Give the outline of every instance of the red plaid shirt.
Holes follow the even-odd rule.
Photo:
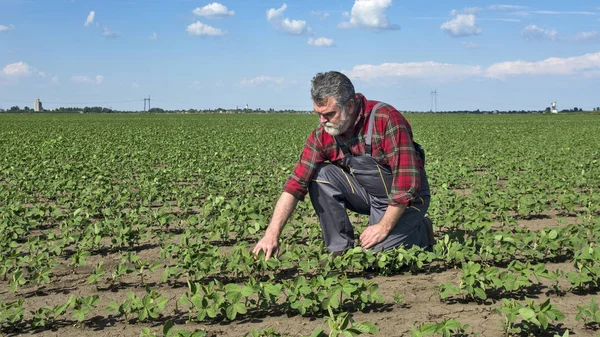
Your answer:
[[[389,205],[409,204],[416,196],[420,187],[420,175],[424,165],[414,146],[411,126],[407,120],[391,105],[384,104],[378,108],[374,121],[374,125],[372,145],[372,157],[382,164],[388,165],[391,169],[393,174],[392,187],[389,196]],[[334,164],[344,156],[334,137],[325,132],[323,126],[319,125],[311,134],[306,142],[299,161],[284,186],[284,191],[293,195],[298,199],[303,200],[308,191],[308,185],[318,165],[323,162],[328,161]],[[367,132],[369,118],[372,108],[379,102],[367,100],[362,94],[356,94],[357,100],[360,105],[360,112],[353,128],[353,134],[349,137],[339,136],[341,141],[348,144],[349,151],[354,155],[365,155],[365,139]]]

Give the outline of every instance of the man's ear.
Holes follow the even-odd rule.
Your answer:
[[[347,111],[351,111],[349,112],[354,113],[354,111],[356,108],[356,102],[354,98],[352,99],[350,99],[346,104]]]

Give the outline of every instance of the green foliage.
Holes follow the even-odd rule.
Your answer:
[[[437,323],[423,323],[414,329],[410,329],[411,336],[416,337],[420,337],[434,335],[440,335],[444,337],[450,337],[456,335],[460,335],[464,334],[469,327],[469,324],[463,324],[453,319],[446,319],[441,322]]]
[[[503,326],[507,334],[518,334],[524,331],[530,334],[539,334],[548,330],[550,321],[559,321],[564,319],[564,314],[551,304],[549,299],[539,305],[532,300],[528,300],[524,303],[518,302],[513,299],[503,299],[501,306],[495,308],[504,318]],[[517,317],[521,319],[519,323]]]
[[[120,304],[115,301],[111,301],[105,309],[110,312],[114,312],[124,316],[126,320],[129,320],[131,315],[136,315],[139,321],[147,321],[151,319],[157,319],[160,315],[168,301],[166,297],[162,296],[157,292],[146,286],[146,293],[142,298],[138,297],[132,292],[127,292],[127,298]]]

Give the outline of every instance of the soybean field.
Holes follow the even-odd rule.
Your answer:
[[[99,114],[79,115],[67,114],[0,115],[0,335],[81,336],[520,336],[598,336],[600,325],[600,146],[600,114],[549,115],[408,115],[416,141],[424,146],[432,199],[428,215],[433,221],[437,242],[432,251],[404,247],[377,254],[357,248],[333,259],[324,248],[318,220],[307,197],[294,212],[281,237],[281,255],[267,261],[250,253],[263,235],[283,185],[299,157],[305,141],[318,122],[316,115],[259,114],[235,115]],[[368,222],[367,216],[350,213],[357,239]]]

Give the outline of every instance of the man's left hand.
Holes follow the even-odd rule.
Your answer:
[[[389,234],[389,230],[379,223],[374,225],[367,227],[360,236],[361,246],[364,249],[368,249],[383,241]]]

